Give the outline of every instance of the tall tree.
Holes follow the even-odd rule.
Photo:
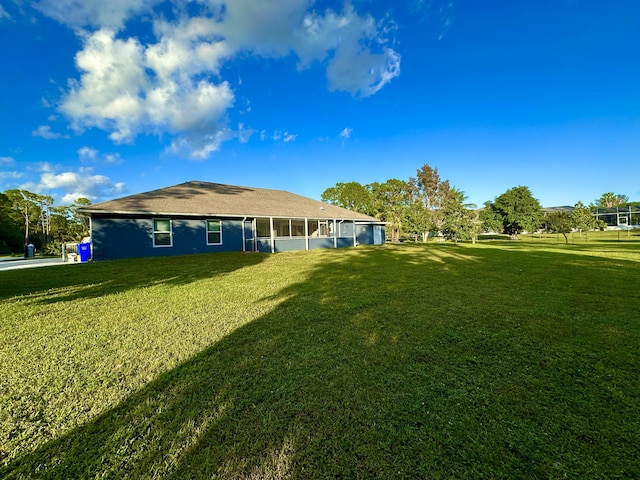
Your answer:
[[[381,184],[377,183],[370,184],[374,200],[374,207],[377,217],[384,221],[388,222],[391,230],[391,242],[398,242],[402,231],[402,227],[411,199],[410,186],[408,182],[396,179],[390,179]]]
[[[573,226],[580,234],[581,237],[583,232],[587,239],[587,232],[598,227],[598,222],[591,208],[585,205],[580,201],[575,204],[574,208],[570,214]]]
[[[442,232],[445,238],[452,240],[456,243],[461,240],[472,240],[474,244],[476,242],[480,224],[477,212],[475,210],[475,205],[465,203],[466,197],[462,191],[453,186],[442,208],[443,217]]]
[[[412,236],[416,242],[419,238],[424,243],[428,240],[429,232],[433,230],[433,225],[431,216],[431,212],[427,211],[422,201],[416,198],[414,194],[414,189],[411,192],[411,199],[408,205],[403,223],[403,232]]]
[[[484,207],[480,210],[479,217],[483,231],[490,232],[502,233],[503,229],[503,225],[502,218],[499,214],[496,209],[493,208],[493,204],[490,200],[484,203]]]
[[[364,186],[357,182],[339,182],[333,187],[328,188],[322,193],[321,197],[322,201],[348,209],[357,212],[369,215],[373,215],[373,196],[370,188]]]
[[[40,196],[27,190],[15,189],[5,190],[5,194],[11,204],[9,210],[11,217],[20,222],[22,227],[24,245],[27,245],[31,239],[31,235],[35,233],[40,217]]]
[[[485,221],[493,219],[494,223],[500,222],[503,232],[509,234],[512,239],[517,239],[518,234],[524,231],[532,232],[538,229],[541,225],[542,213],[542,209],[538,200],[533,197],[528,187],[524,186],[519,186],[508,190],[504,193],[496,198],[493,202],[486,202],[485,207],[490,211],[484,214]]]
[[[74,225],[77,230],[74,234],[77,238],[79,240],[89,235],[90,231],[89,218],[86,216],[78,214],[78,210],[84,207],[91,205],[91,201],[84,197],[78,197],[72,204],[69,208]]]
[[[568,234],[572,232],[573,228],[573,221],[569,213],[562,211],[548,213],[545,218],[546,229],[553,233],[558,233],[563,235],[565,239],[565,243],[569,244]]]
[[[51,241],[50,221],[51,217],[51,209],[53,205],[54,201],[52,197],[48,195],[38,195],[37,198],[39,210],[39,221],[38,226],[40,230],[43,242],[46,243]]]
[[[449,181],[441,179],[437,169],[425,163],[417,172],[416,177],[409,180],[410,190],[416,203],[416,207],[421,204],[425,212],[423,215],[417,215],[417,210],[414,215],[427,230],[422,232],[423,240],[427,240],[429,232],[435,233],[442,230],[444,219],[444,207],[451,195],[451,187]]]
[[[622,194],[615,194],[612,192],[604,192],[601,196],[596,202],[596,206],[602,208],[613,208],[625,205],[629,202],[629,196]]]
[[[0,253],[9,253],[22,251],[23,247],[23,240],[21,232],[21,221],[16,221],[12,211],[13,206],[8,196],[3,193],[0,193]]]

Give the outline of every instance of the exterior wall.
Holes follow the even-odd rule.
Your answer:
[[[353,247],[354,245],[354,241],[353,237],[340,237],[336,239],[337,247],[338,248],[342,248]]]
[[[334,239],[331,237],[325,237],[321,238],[309,238],[309,249],[333,248],[334,248]]]
[[[277,238],[274,240],[275,244],[275,252],[280,252],[300,250],[306,250],[306,239],[303,237],[299,237],[295,238],[286,238],[288,239]]]
[[[356,227],[357,240],[358,244],[372,244],[377,245],[385,243],[385,229],[384,225],[376,224],[357,224]]]
[[[207,245],[206,218],[172,219],[172,246],[154,246],[153,239],[153,219],[162,217],[136,218],[103,218],[93,216],[92,221],[92,239],[93,255],[96,260],[108,259],[164,256],[227,251],[242,251],[242,220],[224,219],[222,223],[222,245]]]
[[[251,251],[255,242],[256,251],[267,253],[307,249],[307,238],[298,236],[273,238],[274,246],[273,251],[271,238],[253,238],[252,225],[256,224],[250,220],[209,217],[170,218],[159,216],[140,218],[132,216],[122,216],[94,215],[91,220],[93,258],[97,260],[108,259],[165,256],[228,251],[243,251],[243,225],[244,229],[245,250]],[[355,224],[351,221],[344,221],[338,229],[339,237],[308,237],[308,249],[329,248],[344,248],[354,246],[354,226],[358,244],[367,244],[384,243],[384,227],[380,225]],[[154,220],[171,220],[171,246],[154,246]],[[222,243],[218,245],[207,245],[207,220],[221,220],[222,229],[221,234]]]
[[[357,225],[356,229],[357,235],[357,240],[358,244],[373,244],[373,225],[364,225],[360,224],[362,225]]]

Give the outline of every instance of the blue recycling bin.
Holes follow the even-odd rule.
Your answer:
[[[78,249],[78,253],[80,258],[80,262],[86,262],[91,258],[91,254],[90,243],[79,243],[77,247]]]

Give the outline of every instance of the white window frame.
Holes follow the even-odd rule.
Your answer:
[[[168,248],[173,247],[173,243],[172,220],[167,218],[152,218],[152,230],[153,248]],[[156,234],[166,234],[169,233],[169,244],[156,244]],[[156,221],[164,221],[169,222],[169,231],[161,230],[156,230]]]
[[[223,241],[223,229],[222,220],[220,219],[211,218],[205,220],[206,245],[222,245]],[[219,242],[215,242],[213,243],[209,241],[209,233],[219,233],[220,237]],[[218,222],[219,226],[219,231],[209,230],[209,222]]]

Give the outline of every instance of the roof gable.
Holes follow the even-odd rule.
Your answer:
[[[80,212],[89,215],[98,213],[125,214],[231,216],[277,217],[300,218],[322,218],[371,221],[378,221],[372,217],[285,191],[238,186],[198,181],[191,181],[172,186],[91,205],[80,210]]]

